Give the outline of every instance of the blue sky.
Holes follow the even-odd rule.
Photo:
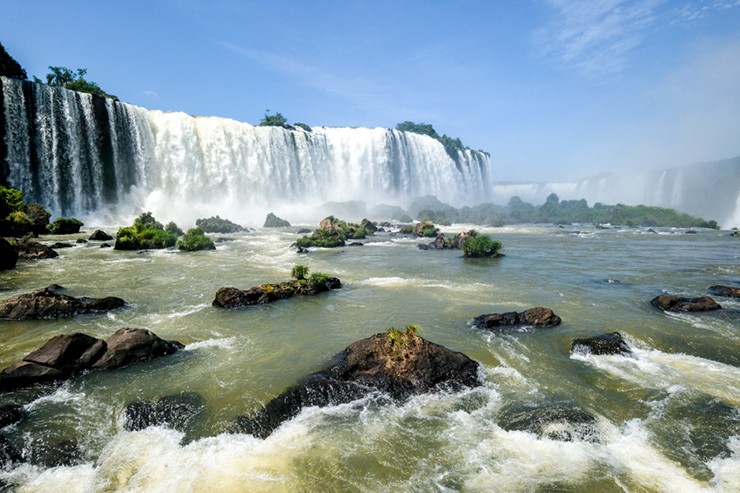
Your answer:
[[[659,0],[446,0],[197,1],[193,0],[108,1],[2,0],[0,7],[0,41],[30,74],[43,78],[49,65],[88,68],[88,78],[127,102],[148,108],[230,118],[256,124],[268,109],[309,125],[391,127],[404,120],[431,123],[441,133],[460,138],[466,145],[490,152],[495,179],[502,181],[545,181],[570,180],[597,174],[681,165],[740,156],[740,0],[663,1]]]

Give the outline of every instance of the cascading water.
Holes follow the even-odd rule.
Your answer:
[[[484,153],[467,150],[454,151],[451,157],[440,143],[426,136],[379,128],[335,128],[315,127],[311,130],[253,126],[232,120],[153,111],[59,88],[3,78],[6,160],[10,169],[7,181],[22,190],[28,199],[42,203],[58,215],[100,213],[114,217],[134,214],[137,209],[150,210],[164,219],[191,222],[197,217],[220,213],[236,219],[258,221],[270,210],[305,210],[329,201],[361,200],[371,204],[384,203],[401,204],[415,196],[432,195],[456,205],[471,205],[485,200],[492,184],[488,157]]]

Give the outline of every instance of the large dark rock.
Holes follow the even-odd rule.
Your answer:
[[[296,280],[273,284],[266,284],[243,290],[231,287],[225,287],[218,290],[212,303],[215,306],[223,308],[236,308],[253,305],[268,303],[300,295],[313,295],[342,287],[339,279],[335,277],[327,277],[324,281]]]
[[[708,292],[713,295],[717,296],[735,298],[740,298],[740,287],[734,287],[722,285],[714,285],[708,288]]]
[[[0,270],[7,270],[14,269],[16,266],[18,258],[18,250],[6,240],[4,238],[0,238]]]
[[[83,456],[76,439],[63,439],[49,444],[42,442],[37,445],[30,450],[29,462],[34,465],[49,468],[63,466],[74,466],[83,462]]]
[[[51,215],[42,205],[35,203],[31,204],[25,205],[25,213],[32,223],[32,233],[36,236],[46,233]]]
[[[275,214],[271,212],[267,214],[263,227],[277,228],[278,227],[289,227],[291,226],[289,222],[275,215]]]
[[[574,339],[571,345],[571,352],[585,351],[595,355],[614,355],[618,354],[625,355],[633,353],[628,345],[619,332],[613,332],[591,337]]]
[[[390,330],[353,343],[337,356],[326,369],[310,375],[298,384],[288,389],[270,402],[253,416],[242,416],[235,424],[234,431],[253,434],[265,438],[284,421],[293,417],[305,406],[323,406],[348,402],[378,391],[394,399],[401,400],[413,395],[434,391],[444,388],[453,390],[480,385],[478,374],[479,364],[465,355],[428,341],[414,334],[397,332],[392,336]]]
[[[132,363],[151,359],[173,353],[184,347],[180,342],[163,340],[148,330],[125,328],[119,330],[104,341],[82,333],[55,336],[42,346],[27,355],[20,361],[4,369],[0,374],[0,391],[7,391],[36,384],[63,380],[81,372],[92,369],[113,369]]]
[[[50,286],[31,293],[24,294],[9,300],[0,306],[0,320],[20,320],[65,318],[85,313],[107,311],[125,306],[125,301],[117,297],[93,298],[78,298],[58,293],[60,286]]]
[[[568,441],[578,440],[591,442],[598,441],[599,436],[596,427],[596,418],[590,413],[572,405],[559,403],[551,405],[525,404],[514,403],[505,405],[498,414],[498,424],[507,431],[525,431],[533,433],[541,437],[555,440]]]
[[[561,323],[561,318],[554,313],[551,309],[542,307],[535,307],[522,312],[510,312],[481,315],[473,319],[473,325],[479,328],[499,331],[512,326],[528,326],[543,327],[547,328],[556,326]]]
[[[107,233],[101,230],[95,230],[89,238],[89,240],[96,241],[109,241],[114,239],[114,237]]]
[[[58,253],[51,248],[36,241],[22,241],[18,246],[18,258],[24,260],[34,260],[55,258],[58,257]]]
[[[72,243],[60,242],[56,242],[49,246],[54,250],[59,249],[72,248],[74,245]]]
[[[165,426],[183,432],[205,408],[205,401],[202,396],[194,392],[184,392],[173,395],[165,396],[153,401],[139,400],[128,404],[124,413],[124,429],[131,431],[136,431],[152,426]]]
[[[652,305],[664,311],[683,312],[711,311],[723,308],[709,296],[705,296],[693,298],[681,297],[670,295],[662,295],[654,298],[650,301]]]
[[[176,352],[185,347],[180,342],[163,340],[147,329],[133,328],[122,328],[106,339],[107,348],[105,353],[92,365],[92,369],[112,369],[124,366],[135,362],[149,360]]]

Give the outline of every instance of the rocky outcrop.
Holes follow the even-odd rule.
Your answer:
[[[722,285],[714,285],[708,288],[708,292],[713,295],[716,296],[735,298],[740,298],[740,287],[734,287]]]
[[[58,257],[58,253],[51,248],[36,241],[22,241],[18,246],[18,259],[27,260],[49,259]]]
[[[271,212],[267,214],[263,227],[268,228],[289,227],[292,225],[288,221],[281,218],[275,215],[275,214]]]
[[[711,311],[723,308],[709,296],[696,297],[696,298],[681,297],[670,295],[663,295],[653,298],[650,302],[652,305],[664,311],[681,312]]]
[[[0,320],[17,320],[52,319],[70,317],[80,314],[86,313],[107,311],[125,306],[125,301],[116,297],[94,298],[83,297],[77,298],[59,293],[62,287],[57,285],[53,285],[30,293],[24,294],[9,300],[0,306]]]
[[[112,369],[127,365],[135,362],[149,360],[177,352],[184,347],[180,342],[163,340],[147,329],[133,328],[122,328],[106,339],[106,352],[92,365],[92,369]]]
[[[55,336],[42,346],[27,355],[20,361],[4,369],[0,374],[0,391],[7,391],[36,384],[66,379],[84,371],[94,369],[106,370],[118,368],[136,362],[148,360],[176,352],[184,347],[180,342],[163,340],[147,329],[122,328],[104,341],[82,333]]]
[[[571,353],[576,352],[587,352],[594,355],[627,355],[632,353],[630,348],[619,332],[613,332],[591,337],[573,339],[571,346]]]
[[[544,405],[511,403],[503,406],[497,417],[497,424],[507,431],[526,431],[551,440],[572,441],[576,440],[593,442],[598,440],[598,434],[596,428],[596,419],[594,415],[573,405],[562,403]]]
[[[18,258],[18,252],[15,247],[6,240],[4,238],[0,238],[0,270],[7,270],[14,269],[16,266]]]
[[[300,295],[313,295],[342,287],[340,279],[334,277],[327,277],[321,280],[295,280],[274,284],[265,284],[244,290],[231,287],[223,287],[218,290],[212,303],[213,306],[224,308],[235,308],[268,303]]]
[[[114,239],[114,237],[107,233],[101,230],[95,230],[89,238],[89,240],[94,241],[110,241]]]
[[[205,408],[205,401],[202,396],[194,392],[183,392],[179,394],[165,396],[153,401],[141,400],[135,401],[127,405],[124,414],[124,428],[129,431],[137,431],[152,426],[165,426],[183,432]]]
[[[300,383],[290,388],[272,400],[254,415],[241,417],[234,426],[233,431],[252,434],[263,438],[269,436],[282,422],[296,416],[304,406],[323,406],[353,401],[372,392],[379,391],[396,400],[404,399],[412,395],[435,391],[444,388],[453,390],[480,385],[478,374],[479,364],[462,353],[454,351],[419,337],[414,330],[407,329],[405,333],[392,329],[386,333],[380,333],[352,344],[336,357],[332,363],[323,370],[308,376]]]
[[[535,307],[522,312],[513,312],[497,313],[482,315],[474,318],[472,322],[474,326],[482,329],[495,330],[499,331],[511,326],[530,326],[547,328],[556,326],[561,323],[561,318],[554,313],[551,309],[542,307]]]

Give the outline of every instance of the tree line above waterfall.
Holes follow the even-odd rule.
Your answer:
[[[59,66],[48,66],[50,71],[45,77],[45,82],[36,76],[33,76],[33,82],[53,86],[63,87],[70,90],[93,94],[109,99],[118,100],[116,96],[108,93],[99,87],[97,83],[84,79],[87,72],[87,68],[79,68],[75,70]],[[0,42],[0,76],[4,76],[24,80],[28,79],[27,73],[17,61],[9,54]]]

